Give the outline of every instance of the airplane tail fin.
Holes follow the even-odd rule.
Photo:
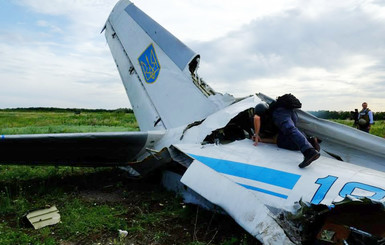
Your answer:
[[[112,11],[106,23],[105,30],[105,35],[130,101],[141,130],[153,130],[177,127],[196,121],[201,120],[234,101],[233,96],[218,94],[204,82],[197,74],[200,56],[193,51],[134,5],[128,0],[120,0]]]

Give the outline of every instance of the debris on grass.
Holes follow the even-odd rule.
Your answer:
[[[30,224],[36,230],[47,226],[54,225],[60,222],[60,217],[59,210],[55,207],[57,206],[53,206],[47,208],[35,210],[27,213],[23,217],[26,223]]]
[[[124,230],[122,230],[118,229],[119,234],[119,238],[121,239],[127,237],[128,233],[128,231]]]

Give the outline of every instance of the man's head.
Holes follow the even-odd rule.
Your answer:
[[[367,108],[367,103],[365,102],[362,103],[362,108],[365,109]]]
[[[262,102],[258,104],[257,104],[255,108],[254,109],[254,114],[261,116],[265,114],[269,108],[269,105],[267,103],[263,102]]]

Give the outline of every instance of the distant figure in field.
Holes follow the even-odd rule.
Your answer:
[[[362,109],[359,113],[357,118],[358,120],[358,129],[366,132],[369,133],[370,129],[372,124],[374,124],[373,115],[372,111],[368,108],[367,109],[367,104],[368,103],[364,102],[362,104]]]

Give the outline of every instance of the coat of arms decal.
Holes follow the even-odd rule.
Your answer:
[[[160,65],[157,57],[155,51],[153,44],[150,44],[143,53],[139,56],[138,60],[144,77],[147,83],[154,83],[156,80],[159,74],[160,70]]]

